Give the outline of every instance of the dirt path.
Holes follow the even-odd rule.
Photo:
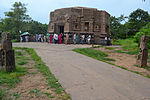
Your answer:
[[[49,67],[54,74],[59,80],[59,81],[65,89],[66,88],[67,92],[71,94],[73,100],[150,100],[150,79],[144,77],[139,75],[119,68],[94,59],[88,57],[83,55],[81,55],[72,51],[73,48],[80,47],[87,47],[89,46],[75,45],[77,46],[69,45],[50,45],[46,43],[17,43],[13,46],[18,46],[34,48],[39,55],[42,59]]]

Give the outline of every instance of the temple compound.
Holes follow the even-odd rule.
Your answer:
[[[89,34],[93,37],[94,43],[99,44],[104,42],[105,37],[109,37],[110,35],[110,14],[103,10],[98,10],[95,8],[77,7],[70,7],[72,8],[67,8],[57,9],[54,11],[50,13],[50,20],[48,28],[48,32],[51,33],[68,33],[72,36],[75,33],[79,33],[80,35],[84,34],[85,35],[89,35]]]

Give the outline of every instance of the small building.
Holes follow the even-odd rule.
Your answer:
[[[70,7],[72,8],[67,8],[57,9],[54,11],[50,13],[50,19],[48,27],[48,32],[51,33],[67,33],[72,34],[76,33],[88,35],[89,34],[93,36],[94,37],[94,41],[97,45],[98,44],[105,42],[103,41],[106,36],[109,37],[110,35],[110,14],[103,10],[98,10],[95,8],[77,7]]]

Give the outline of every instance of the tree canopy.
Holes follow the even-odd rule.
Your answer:
[[[47,31],[47,26],[48,28],[47,24],[43,24],[39,22],[32,20],[32,18],[27,14],[25,13],[27,13],[27,9],[25,4],[20,2],[15,2],[12,6],[11,11],[5,12],[5,16],[7,16],[3,19],[0,19],[0,28],[1,32],[4,31],[4,32],[8,32],[13,33],[15,37],[20,35],[19,31],[20,33],[20,31],[23,32],[27,31],[31,33],[31,34],[40,33],[46,33]]]
[[[150,16],[148,12],[141,9],[138,9],[130,13],[129,17],[121,15],[120,17],[111,16],[111,21],[110,23],[111,29],[110,33],[111,31],[111,36],[114,37],[124,39],[129,37],[133,37],[136,33],[140,31],[140,29],[144,26],[149,22],[150,22]]]

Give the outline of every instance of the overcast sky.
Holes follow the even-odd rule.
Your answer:
[[[0,0],[0,17],[2,18],[6,17],[4,16],[4,12],[10,11],[10,9],[14,3],[14,2],[18,1],[22,1],[20,2],[24,3],[28,5],[26,6],[28,11],[27,14],[29,14],[32,19],[38,21],[42,23],[47,23],[48,25],[49,19],[49,13],[54,10],[59,8],[74,7],[78,6],[85,7],[96,8],[100,10],[105,10],[113,16],[119,17],[122,13],[123,14],[126,16],[127,16],[133,11],[139,8],[143,9],[144,10],[149,12],[150,14],[150,0],[146,0],[144,3],[142,0]]]

